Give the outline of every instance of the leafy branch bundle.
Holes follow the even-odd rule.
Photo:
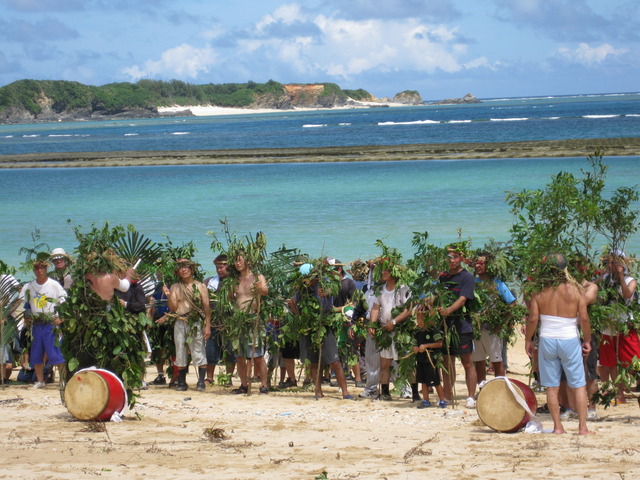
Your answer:
[[[91,289],[86,275],[90,273],[94,274],[123,272],[131,265],[116,253],[116,249],[130,247],[130,251],[142,256],[153,245],[149,243],[139,243],[140,236],[130,234],[128,243],[124,226],[110,227],[107,222],[102,228],[92,227],[88,233],[81,232],[79,227],[74,228],[77,241],[76,258],[72,272],[75,281],[68,292],[67,300],[58,307],[60,316],[64,321],[61,326],[64,340],[61,344],[62,353],[68,361],[68,368],[72,372],[79,368],[95,366],[109,370],[122,378],[127,389],[130,405],[135,403],[134,390],[142,386],[142,375],[144,371],[145,350],[142,339],[143,332],[152,324],[145,314],[134,315],[126,313],[119,301],[106,302],[99,298]],[[133,232],[131,226],[128,231]]]

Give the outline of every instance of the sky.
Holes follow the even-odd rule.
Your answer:
[[[137,81],[141,79],[180,80],[193,84],[261,82],[302,83],[334,82],[344,89],[364,89],[378,97],[392,97],[403,90],[417,90],[425,100],[436,100],[473,94],[479,98],[634,92],[640,92],[640,6],[637,0],[308,0],[298,2],[271,0],[0,0],[0,87],[24,78],[75,81],[92,85]]]

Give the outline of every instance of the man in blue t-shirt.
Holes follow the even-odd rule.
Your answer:
[[[455,360],[458,356],[465,371],[465,381],[468,391],[466,403],[466,408],[476,408],[475,395],[477,383],[476,371],[472,360],[473,344],[473,329],[468,307],[474,296],[474,276],[462,267],[464,260],[464,253],[461,248],[454,245],[447,246],[449,271],[440,275],[440,282],[457,295],[456,300],[449,306],[439,308],[439,313],[446,322],[448,331],[454,328],[458,341],[445,343],[444,356],[444,363],[446,370],[443,376],[443,383],[446,401],[450,402],[452,398],[452,387],[455,380]]]

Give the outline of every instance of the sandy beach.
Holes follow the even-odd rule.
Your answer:
[[[640,462],[640,410],[635,400],[628,395],[629,403],[598,411],[599,419],[588,424],[596,435],[577,436],[577,420],[565,421],[566,435],[495,432],[484,425],[473,408],[417,409],[410,400],[394,398],[391,402],[366,400],[342,401],[337,388],[326,387],[324,398],[316,401],[311,390],[273,391],[267,395],[235,396],[226,388],[215,386],[204,392],[180,392],[154,385],[142,393],[134,410],[127,412],[124,422],[99,424],[75,420],[61,403],[57,385],[38,390],[22,384],[14,383],[0,390],[3,476],[11,479],[142,478],[291,479],[405,479],[428,475],[433,478],[460,479],[626,479],[636,478]],[[528,362],[521,339],[510,351],[510,377],[527,383]],[[458,401],[463,401],[466,391],[459,373],[456,388]],[[538,415],[545,428],[551,428],[550,416]],[[211,438],[204,432],[213,429],[221,438]],[[544,393],[537,392],[539,406],[544,403]],[[187,380],[193,388],[195,378],[191,373]],[[361,393],[349,382],[352,394]]]
[[[544,158],[583,157],[593,153],[596,148],[603,148],[606,156],[640,156],[640,137],[623,138],[581,139],[546,141],[523,141],[517,142],[481,143],[411,144],[407,145],[272,149],[208,150],[154,151],[46,153],[15,155],[0,155],[0,168],[39,168],[183,165],[261,163],[387,161],[518,158]]]

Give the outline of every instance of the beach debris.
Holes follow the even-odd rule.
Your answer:
[[[204,429],[203,434],[208,441],[213,442],[217,442],[228,439],[229,437],[223,428],[219,428],[212,427]]]
[[[424,445],[434,442],[438,440],[438,433],[432,437],[428,439],[421,442],[417,445],[405,453],[404,458],[405,464],[411,461],[413,457],[418,456],[432,456],[432,449],[423,449]]]
[[[17,398],[13,398],[0,400],[0,405],[5,405],[22,402],[24,398],[18,397]]]
[[[86,426],[80,431],[85,432],[98,432],[102,433],[107,431],[106,427],[106,423],[102,422],[88,421],[90,422],[86,422]]]

